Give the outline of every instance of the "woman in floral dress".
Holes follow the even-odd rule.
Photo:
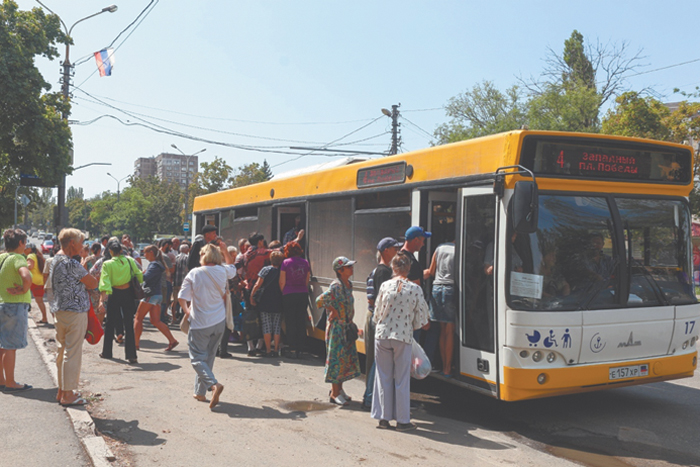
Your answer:
[[[353,274],[353,265],[357,262],[344,257],[338,257],[333,262],[333,268],[338,278],[333,281],[328,290],[317,298],[316,302],[317,308],[325,308],[327,313],[326,344],[327,355],[325,369],[325,381],[331,384],[330,401],[340,405],[347,405],[351,399],[344,391],[342,387],[343,382],[350,380],[359,376],[361,372],[355,342],[348,342],[345,336],[348,323],[352,322],[354,315],[354,302],[352,294],[352,286],[349,279]]]

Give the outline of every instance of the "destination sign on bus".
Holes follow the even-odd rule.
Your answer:
[[[390,164],[368,168],[358,170],[357,177],[357,187],[362,188],[403,183],[406,179],[406,162],[399,162],[401,163]]]
[[[581,140],[574,143],[551,140],[544,140],[537,138],[525,142],[521,164],[540,175],[564,175],[578,177],[680,183],[689,183],[692,171],[690,152],[681,149],[665,148],[654,145],[642,145],[636,144],[625,147],[618,145],[607,145],[601,141],[589,141]]]

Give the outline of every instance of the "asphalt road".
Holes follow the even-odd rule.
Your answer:
[[[242,345],[230,344],[234,359],[216,361],[214,372],[226,388],[220,405],[213,410],[191,398],[194,373],[189,363],[184,334],[172,329],[180,343],[175,352],[165,353],[166,339],[147,323],[141,343],[138,366],[125,364],[122,347],[115,347],[113,362],[97,358],[102,346],[85,346],[82,391],[95,397],[89,408],[98,429],[118,456],[113,465],[220,465],[227,463],[266,465],[302,465],[321,462],[325,465],[384,465],[388,462],[406,465],[548,465],[635,466],[700,465],[700,397],[700,378],[517,403],[505,403],[432,379],[412,382],[413,398],[418,407],[412,413],[419,430],[405,434],[377,430],[375,421],[358,406],[365,385],[361,379],[346,382],[346,390],[355,400],[349,408],[338,408],[327,403],[328,386],[323,381],[323,361],[321,355],[311,355],[301,361],[247,357]],[[50,339],[53,330],[44,326],[43,335]]]
[[[413,399],[418,406],[412,415],[420,430],[407,434],[375,430],[375,423],[356,401],[342,410],[327,403],[328,384],[323,383],[323,359],[318,355],[301,360],[249,358],[240,344],[230,344],[234,359],[216,361],[215,372],[225,387],[220,406],[213,410],[191,398],[193,373],[187,357],[185,335],[172,328],[181,345],[172,354],[163,352],[167,340],[147,323],[137,366],[127,365],[123,360],[107,361],[97,358],[102,345],[85,347],[83,392],[98,394],[90,408],[97,427],[108,440],[118,457],[113,465],[221,465],[225,463],[268,465],[299,465],[322,462],[326,465],[385,465],[389,463],[432,465],[537,465],[640,466],[700,465],[700,375],[690,379],[515,403],[500,402],[435,379],[412,382]],[[346,390],[357,402],[361,397],[365,383],[356,379],[346,384]],[[45,338],[52,338],[52,329],[42,328]],[[115,357],[123,358],[123,348],[115,348]]]

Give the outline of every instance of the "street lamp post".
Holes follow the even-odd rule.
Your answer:
[[[106,12],[113,13],[119,8],[115,5],[110,5],[95,13],[76,21],[69,29],[61,18],[45,5],[41,1],[37,0],[40,5],[47,10],[58,17],[63,27],[65,33],[68,39],[66,43],[65,59],[62,65],[63,69],[62,76],[62,94],[67,102],[70,98],[70,71],[72,67],[69,59],[70,45],[70,35],[74,27],[81,22]],[[57,200],[58,214],[58,222],[56,226],[56,231],[59,232],[66,222],[64,210],[65,206],[66,175],[64,173],[58,186]],[[63,120],[68,120],[68,113],[63,113]],[[71,164],[73,163],[71,149]]]
[[[120,182],[124,180],[130,176],[128,175],[120,179],[118,179],[111,174],[109,173],[107,173],[107,175],[114,179],[117,183],[117,189],[118,189],[117,193],[118,197],[117,202],[119,202],[120,198]]]
[[[191,155],[187,155],[174,144],[171,144],[171,147],[175,149],[182,154],[186,158],[185,162],[186,166],[186,178],[185,191],[184,214],[184,218],[183,224],[189,220],[188,213],[188,199],[189,177],[189,162],[190,158],[207,150],[205,148]]]

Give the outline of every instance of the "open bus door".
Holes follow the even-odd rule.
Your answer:
[[[460,335],[459,356],[460,380],[474,389],[489,395],[498,396],[498,363],[496,351],[496,324],[497,271],[494,267],[498,249],[494,247],[496,227],[497,198],[491,187],[462,188],[460,202],[459,263],[458,278],[460,286],[459,309],[459,331]]]

